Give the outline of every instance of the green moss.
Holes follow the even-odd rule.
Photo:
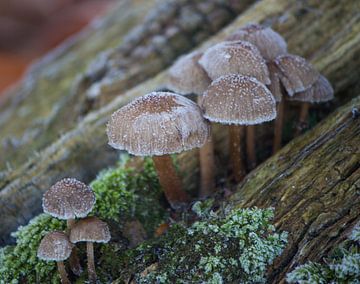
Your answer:
[[[256,209],[238,209],[230,211],[225,215],[212,213],[210,218],[196,222],[188,228],[178,224],[172,227],[165,237],[153,243],[147,243],[128,253],[136,262],[137,271],[128,272],[134,273],[137,283],[228,283],[232,281],[241,281],[241,283],[265,283],[265,273],[267,265],[271,263],[275,257],[281,253],[286,243],[286,233],[279,234],[274,232],[274,228],[270,223],[274,213],[271,209],[263,210]],[[156,262],[156,269],[145,276],[140,273],[145,269]],[[129,264],[119,263],[120,270],[126,270]],[[122,280],[126,279],[127,273]]]
[[[96,195],[96,204],[91,214],[95,215],[104,220],[114,221],[117,227],[121,227],[121,221],[133,218],[138,219],[143,225],[149,235],[153,234],[155,228],[164,220],[165,212],[159,202],[160,196],[162,195],[154,167],[150,159],[145,159],[143,167],[139,172],[125,166],[126,162],[125,160],[120,163],[119,167],[102,172],[91,184]],[[28,225],[19,228],[13,235],[16,239],[16,245],[8,247],[2,250],[0,254],[0,284],[17,283],[24,281],[28,283],[59,283],[59,279],[57,275],[55,262],[47,262],[39,260],[36,255],[38,246],[43,236],[48,232],[55,230],[64,230],[66,225],[64,221],[55,219],[50,216],[45,214],[41,214],[30,221]],[[100,250],[102,246],[96,246],[95,250]]]
[[[334,251],[326,260],[323,264],[311,262],[298,266],[295,270],[287,274],[287,281],[290,283],[299,283],[304,284],[317,283],[321,284],[332,283],[360,283],[360,229],[360,223],[353,230],[348,240],[344,242],[338,247]]]

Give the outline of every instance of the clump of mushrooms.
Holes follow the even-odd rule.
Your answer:
[[[152,156],[158,176],[166,197],[172,208],[176,209],[181,207],[190,201],[188,194],[183,190],[181,181],[175,170],[170,154],[180,153],[180,152],[203,146],[209,140],[210,132],[209,124],[203,117],[202,112],[198,105],[183,96],[168,92],[153,92],[135,100],[113,113],[107,127],[107,133],[109,141],[109,145],[116,149],[128,151],[131,154],[138,156]]]
[[[168,75],[168,87],[172,90],[181,95],[196,94],[197,96],[197,103],[200,104],[202,95],[210,84],[211,80],[203,69],[198,62],[203,53],[196,51],[187,55],[180,57],[169,70]],[[200,197],[206,197],[213,193],[215,189],[215,170],[214,148],[211,135],[209,139],[199,150],[200,172],[200,189],[199,193]]]

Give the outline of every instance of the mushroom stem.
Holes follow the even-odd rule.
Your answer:
[[[57,264],[58,271],[60,276],[61,282],[63,284],[71,284],[71,283],[68,278],[67,274],[63,261],[58,261]]]
[[[230,125],[229,128],[229,153],[231,161],[233,174],[236,183],[240,182],[244,177],[246,173],[244,163],[242,157],[242,152],[241,141],[244,135],[244,127],[239,125]]]
[[[185,203],[189,202],[190,199],[186,192],[182,188],[182,182],[177,174],[175,169],[170,155],[165,155],[161,156],[152,156],[154,163],[157,172],[160,184],[164,191],[166,197],[172,208],[176,209]]]
[[[255,126],[251,125],[250,125],[246,127],[246,146],[247,156],[248,166],[250,170],[251,170],[255,168],[257,163],[256,160],[256,153],[255,134]]]
[[[215,172],[214,147],[212,139],[209,139],[199,150],[200,170],[201,174],[200,193],[199,192],[200,197],[206,197],[210,195],[214,192],[215,188],[215,180],[214,176]]]
[[[300,135],[302,131],[305,127],[307,123],[307,119],[310,106],[311,105],[307,102],[303,102],[302,104],[301,102],[301,108],[299,117],[299,121],[296,129],[295,136],[295,137]]]
[[[284,114],[285,102],[283,98],[277,105],[277,116],[275,120],[274,133],[273,150],[273,154],[274,154],[279,150],[281,149],[282,143],[282,136],[283,120]]]
[[[69,265],[71,270],[75,275],[80,276],[83,270],[77,253],[77,249],[78,248],[74,247],[69,258]],[[73,227],[76,223],[75,219],[67,219],[67,231],[69,235],[70,233],[70,232]]]
[[[88,269],[89,281],[91,284],[95,284],[97,280],[96,270],[95,269],[94,254],[93,243],[91,242],[87,242],[87,249]]]

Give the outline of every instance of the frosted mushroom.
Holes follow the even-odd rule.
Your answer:
[[[204,69],[213,81],[222,76],[230,74],[240,74],[240,75],[253,77],[264,84],[269,84],[270,82],[269,74],[265,59],[261,55],[256,46],[248,42],[242,41],[225,41],[215,45],[206,50],[201,58],[200,57],[199,63]]]
[[[116,149],[125,150],[134,155],[139,156],[152,156],[158,175],[160,183],[164,191],[166,197],[172,207],[177,208],[183,205],[189,201],[189,197],[182,188],[181,182],[174,168],[170,154],[178,153],[204,145],[209,138],[210,132],[209,123],[204,119],[201,109],[192,101],[182,96],[173,93],[165,92],[153,92],[135,100],[113,113],[107,127],[107,133],[109,141],[109,145]]]
[[[71,230],[70,235],[70,241],[73,243],[86,242],[87,248],[88,269],[89,279],[90,283],[96,283],[97,277],[95,268],[94,255],[93,243],[108,243],[111,238],[110,232],[107,224],[99,219],[95,217],[88,217],[81,220],[76,223]]]
[[[64,264],[64,260],[68,259],[74,246],[69,240],[67,235],[65,233],[56,231],[47,234],[41,241],[37,251],[37,255],[40,259],[48,261],[56,261],[57,263],[58,271],[61,279],[61,283],[65,284],[69,284],[71,283],[68,278]]]
[[[237,182],[241,181],[245,174],[245,169],[241,155],[240,143],[243,130],[242,125],[253,125],[274,119],[276,115],[276,109],[275,100],[270,91],[260,82],[256,79],[251,77],[243,76],[236,74],[231,74],[219,78],[212,83],[204,94],[202,102],[202,106],[204,110],[204,117],[213,122],[230,125],[229,131],[230,137],[230,153],[231,153],[234,176]],[[251,144],[254,148],[254,140]]]
[[[52,186],[45,193],[42,200],[42,204],[44,212],[49,214],[54,217],[65,220],[67,220],[68,229],[71,229],[75,222],[75,218],[81,218],[86,217],[91,210],[92,210],[95,203],[95,195],[91,188],[85,184],[73,178],[64,178]]]
[[[198,62],[203,53],[196,51],[187,55],[180,57],[169,70],[168,75],[168,88],[182,95],[193,94],[198,95],[197,100],[199,105],[203,93],[211,83],[211,80]],[[199,150],[200,170],[201,174],[200,183],[200,196],[204,197],[209,195],[215,190],[215,168],[214,149],[211,137]]]
[[[305,124],[308,114],[310,104],[326,102],[332,100],[334,97],[334,91],[330,83],[324,76],[320,75],[319,79],[309,88],[302,92],[296,93],[291,97],[286,98],[292,101],[298,101],[302,102],[302,105],[299,120],[299,125],[297,130],[298,134],[302,129],[302,125]]]
[[[225,40],[232,41],[236,41],[240,40],[249,42],[256,46],[264,58],[269,61],[280,55],[287,53],[287,45],[285,41],[281,35],[273,30],[271,27],[267,27],[257,24],[249,24],[241,28],[236,31]]]

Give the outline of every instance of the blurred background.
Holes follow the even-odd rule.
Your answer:
[[[31,61],[41,56],[49,50],[55,47],[67,38],[80,30],[94,18],[105,12],[115,0],[0,0],[0,96],[4,89],[5,89],[19,80]]]

